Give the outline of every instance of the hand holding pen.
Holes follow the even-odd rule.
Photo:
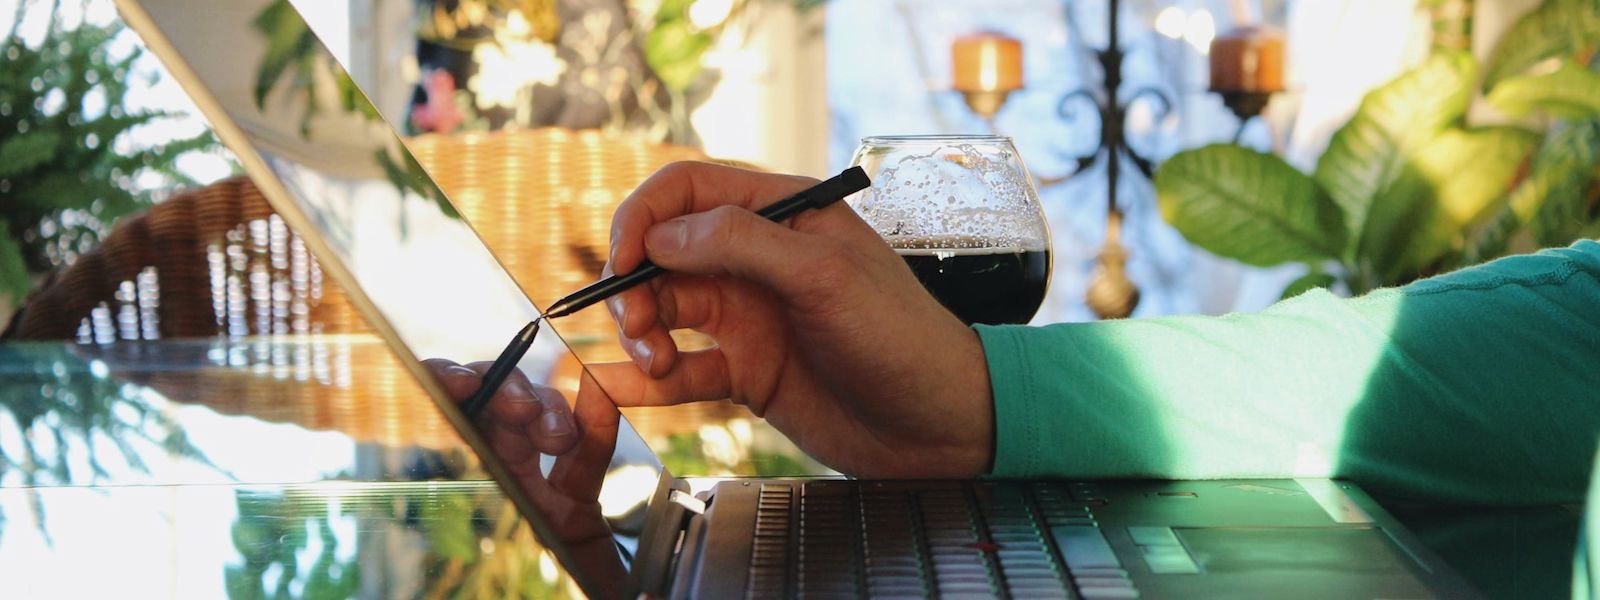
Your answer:
[[[475,418],[509,375],[532,344],[539,330],[539,321],[567,316],[666,273],[664,269],[645,259],[627,273],[606,278],[565,297],[551,306],[545,313],[524,327],[484,374],[482,385],[462,406],[463,412],[471,418]],[[870,186],[870,182],[861,167],[853,167],[834,177],[793,195],[770,204],[756,211],[756,215],[773,222],[783,222],[805,211],[823,208]]]
[[[750,211],[816,183],[810,180],[704,164],[683,164],[657,173],[620,206],[613,221],[614,254],[611,266],[624,273],[647,257],[673,275],[622,293],[608,301],[633,364],[591,364],[586,367],[618,406],[657,406],[728,399],[749,408],[822,463],[846,473],[884,477],[971,477],[984,471],[993,452],[993,411],[983,348],[976,335],[923,288],[903,259],[850,207],[839,204],[803,213],[782,226],[758,217]],[[716,343],[711,349],[680,352],[667,332],[680,329],[694,330]]]

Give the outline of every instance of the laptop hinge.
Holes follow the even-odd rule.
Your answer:
[[[669,499],[672,503],[694,515],[702,515],[706,512],[707,506],[707,502],[697,498],[685,491],[677,489],[674,489],[669,492]]]
[[[698,502],[693,496],[687,496],[688,485],[664,471],[647,512],[645,526],[640,538],[639,550],[633,565],[627,597],[665,597],[670,590],[672,573],[689,518],[696,515],[674,497],[681,495]]]
[[[703,514],[695,514],[686,510],[684,533],[679,551],[676,555],[676,560],[671,569],[673,573],[671,600],[701,597],[699,593],[702,563],[700,559],[707,536],[708,520]]]

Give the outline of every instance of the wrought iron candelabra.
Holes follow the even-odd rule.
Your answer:
[[[1132,164],[1135,171],[1149,181],[1155,172],[1152,162],[1128,144],[1125,128],[1129,108],[1139,102],[1151,102],[1158,122],[1172,111],[1172,102],[1162,90],[1147,86],[1136,89],[1124,99],[1121,94],[1123,85],[1122,68],[1125,55],[1120,44],[1121,0],[1109,0],[1108,26],[1109,38],[1106,48],[1095,53],[1104,74],[1099,89],[1081,88],[1065,95],[1058,107],[1058,116],[1069,121],[1077,120],[1077,106],[1088,102],[1101,121],[1101,134],[1097,148],[1076,158],[1076,170],[1062,177],[1041,179],[1041,184],[1047,186],[1080,176],[1096,163],[1104,161],[1107,183],[1107,231],[1084,301],[1101,320],[1127,318],[1139,303],[1140,291],[1127,276],[1126,268],[1128,253],[1121,241],[1124,211],[1119,201],[1119,187],[1124,171],[1124,161]]]

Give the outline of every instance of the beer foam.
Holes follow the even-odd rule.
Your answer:
[[[933,255],[943,258],[958,256],[973,256],[1030,252],[1044,252],[1049,250],[1048,245],[1040,241],[1011,245],[1000,245],[981,238],[961,236],[919,237],[894,236],[884,239],[897,254],[904,256],[926,256]]]
[[[984,248],[986,253],[1048,250],[1048,231],[1034,188],[1020,160],[1008,145],[984,145],[952,141],[941,144],[899,148],[884,158],[886,166],[873,176],[874,185],[851,201],[853,208],[886,239],[945,239],[927,248]],[[904,250],[913,244],[892,244]],[[952,245],[948,240],[962,241]]]

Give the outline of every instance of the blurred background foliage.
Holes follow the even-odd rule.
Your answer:
[[[416,0],[419,18],[417,55],[421,72],[407,128],[414,133],[547,126],[625,130],[660,141],[691,145],[699,141],[689,116],[719,82],[716,70],[707,67],[705,58],[724,31],[754,3],[783,3],[804,11],[824,5],[827,0]]]
[[[1422,64],[1366,95],[1353,117],[1335,133],[1312,174],[1301,173],[1278,156],[1227,143],[1177,153],[1156,175],[1158,202],[1164,217],[1193,243],[1216,254],[1256,266],[1305,262],[1309,273],[1291,284],[1283,295],[1339,285],[1352,294],[1407,282],[1505,255],[1600,236],[1600,194],[1595,185],[1600,158],[1600,66],[1594,50],[1600,45],[1600,4],[1592,0],[1546,0],[1511,26],[1482,66],[1465,51],[1472,43],[1459,21],[1435,18],[1433,55]],[[1468,122],[1473,103],[1482,102],[1517,120],[1498,124]],[[1426,5],[1462,4],[1461,0],[1429,0]]]
[[[5,315],[50,271],[73,260],[78,254],[95,246],[115,219],[147,207],[174,186],[196,183],[177,168],[177,158],[190,152],[215,150],[217,142],[209,132],[148,147],[131,141],[129,132],[173,116],[171,112],[134,108],[130,92],[134,66],[143,54],[139,48],[114,53],[114,42],[124,31],[122,24],[97,25],[85,22],[68,25],[60,16],[62,0],[49,3],[49,27],[41,43],[29,44],[18,33],[22,10],[34,3],[19,3],[17,17],[0,43],[5,68],[0,69],[0,142],[0,238],[0,315]],[[152,174],[161,185],[149,186]]]

